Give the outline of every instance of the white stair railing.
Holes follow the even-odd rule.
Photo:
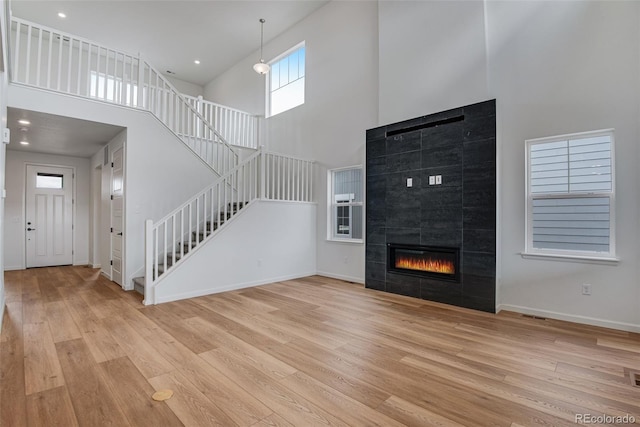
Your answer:
[[[205,100],[201,96],[195,97],[184,95],[185,99],[201,114],[206,118],[206,119],[226,140],[230,144],[246,148],[258,149],[258,117],[249,113]]]
[[[238,164],[238,155],[225,139],[193,105],[179,93],[167,79],[139,56],[112,49],[95,42],[18,18],[11,17],[10,47],[11,81],[16,83],[146,110],[153,114],[219,175],[223,175]]]
[[[229,223],[240,211],[259,199],[295,202],[312,202],[313,172],[314,162],[278,154],[265,152],[259,149],[217,181],[166,216],[155,223],[148,219],[145,224],[145,304],[155,304],[154,288],[160,280],[170,271],[179,265],[199,247],[210,239]]]
[[[313,199],[313,170],[310,166],[310,161],[294,157],[268,152],[263,153],[263,162],[264,178],[261,182],[264,184],[263,199],[270,200],[311,202]]]

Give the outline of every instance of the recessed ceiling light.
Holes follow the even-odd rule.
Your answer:
[[[200,63],[200,60],[196,59],[195,61],[194,59],[194,63],[197,65],[201,64]]]
[[[61,18],[65,18],[68,16],[63,12],[58,12],[57,16]]]
[[[31,124],[30,121],[24,119],[20,119],[19,121],[18,119],[18,123],[22,125],[29,125]]]
[[[29,145],[29,142],[27,141],[20,141],[20,144],[23,145]]]

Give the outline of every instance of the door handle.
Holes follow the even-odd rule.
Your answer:
[[[29,228],[31,227],[27,228],[27,231],[34,231],[37,229],[33,228]]]
[[[120,232],[116,235],[121,236],[124,234],[121,232]]]

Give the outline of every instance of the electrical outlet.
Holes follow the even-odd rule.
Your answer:
[[[406,182],[406,186],[408,187],[412,187],[413,186],[413,182],[412,178],[407,178]]]
[[[591,295],[591,284],[582,284],[582,294],[585,295]]]
[[[437,185],[441,185],[442,183],[442,176],[440,175],[436,175],[435,178],[435,184]]]
[[[435,176],[429,176],[429,185],[435,185]]]

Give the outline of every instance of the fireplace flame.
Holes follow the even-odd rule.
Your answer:
[[[404,269],[447,274],[455,274],[455,267],[453,262],[445,260],[428,258],[422,258],[418,259],[413,257],[405,256],[396,258],[395,267]]]

